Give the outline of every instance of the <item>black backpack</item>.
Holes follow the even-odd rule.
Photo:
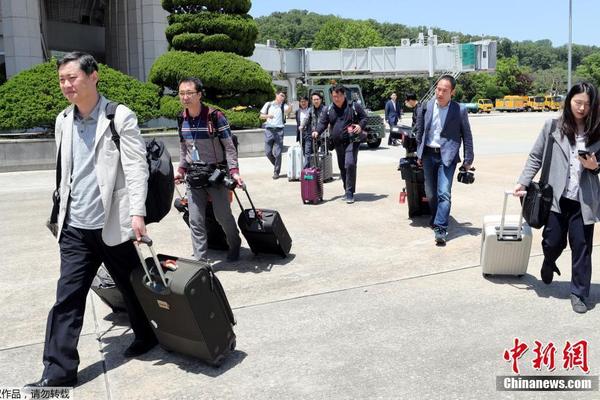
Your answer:
[[[170,155],[164,143],[160,140],[152,139],[146,143],[146,155],[149,171],[147,195],[145,204],[146,208],[145,224],[158,222],[168,214],[172,205],[175,186],[174,179],[174,171]],[[116,129],[114,122],[115,113],[119,103],[113,102],[109,102],[106,106],[106,116],[110,121],[110,127],[112,134],[112,139],[120,152],[120,137]]]

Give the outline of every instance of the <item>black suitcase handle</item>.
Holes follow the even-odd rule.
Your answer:
[[[164,288],[168,288],[169,283],[163,271],[159,260],[155,251],[153,247],[153,242],[149,236],[143,235],[140,242],[133,240],[133,243],[143,268],[148,279],[148,283],[153,285],[155,289],[160,283],[154,281],[150,273],[150,270],[147,265],[143,255],[140,247],[140,243],[146,244],[151,252],[153,261],[162,281]]]
[[[263,226],[263,222],[258,213],[252,201],[246,186],[245,184],[241,187],[242,189],[246,195],[249,201],[253,211],[256,219],[258,220],[261,227]],[[234,188],[233,192],[239,206],[242,214],[246,220],[247,223],[250,224],[250,220],[246,214],[245,210],[235,189]]]

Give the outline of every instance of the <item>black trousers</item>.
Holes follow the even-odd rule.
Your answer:
[[[340,143],[336,143],[335,148],[339,170],[344,188],[346,194],[354,194],[356,188],[357,166],[357,160],[360,144],[357,142],[352,142],[348,144],[344,142]]]
[[[543,232],[542,244],[544,256],[544,263],[549,266],[553,266],[567,245],[567,237],[572,253],[572,270],[571,293],[581,297],[588,297],[590,289],[592,265],[591,260],[594,224],[585,225],[582,217],[580,203],[563,197],[558,202],[562,213],[551,212]]]
[[[135,337],[143,340],[152,338],[154,333],[135,295],[129,279],[130,273],[134,268],[141,268],[140,261],[131,241],[112,247],[105,245],[101,236],[102,230],[85,230],[65,225],[59,241],[61,262],[59,279],[57,285],[56,302],[48,314],[43,361],[45,367],[43,377],[50,379],[67,379],[76,377],[79,363],[79,355],[77,349],[79,337],[82,327],[87,295],[100,264],[103,262],[123,295]]]

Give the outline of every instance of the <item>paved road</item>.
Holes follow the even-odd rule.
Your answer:
[[[445,248],[436,247],[426,218],[407,219],[406,205],[397,202],[403,184],[395,167],[404,150],[397,147],[360,151],[356,204],[341,203],[342,187],[338,180],[325,185],[325,202],[315,206],[301,205],[298,182],[272,181],[270,163],[263,157],[242,159],[241,169],[257,206],[278,208],[294,240],[291,257],[253,256],[245,246],[240,263],[223,263],[224,253],[210,253],[237,317],[238,349],[223,367],[216,370],[187,357],[170,354],[158,348],[138,359],[126,360],[120,355],[133,337],[123,316],[114,316],[94,295],[90,295],[80,344],[80,386],[74,391],[78,399],[342,399],[354,398],[421,399],[542,398],[533,392],[496,392],[496,376],[511,375],[510,364],[502,359],[503,350],[511,348],[515,336],[532,347],[519,361],[521,374],[583,375],[579,368],[564,371],[562,351],[566,341],[588,340],[589,376],[598,376],[600,363],[600,335],[595,308],[584,315],[576,315],[569,305],[570,254],[567,250],[558,262],[563,275],[548,287],[538,279],[541,262],[540,232],[536,231],[528,273],[524,278],[482,278],[479,263],[482,217],[501,211],[502,191],[512,187],[529,149],[549,113],[472,116],[471,121],[475,139],[476,184],[468,185],[454,184],[450,240]],[[53,171],[0,173],[0,270],[4,277],[0,282],[1,317],[0,344],[0,387],[15,387],[40,377],[46,313],[53,302],[58,269],[57,246],[42,225],[49,210]],[[179,215],[174,211],[150,231],[160,252],[185,257],[191,253],[189,235]],[[553,372],[533,370],[534,340],[556,345],[556,366]],[[598,393],[545,392],[543,398],[598,399]],[[600,302],[599,278],[593,277],[591,304]],[[510,210],[515,213],[518,203],[513,199]],[[292,144],[294,137],[286,136],[286,144]]]

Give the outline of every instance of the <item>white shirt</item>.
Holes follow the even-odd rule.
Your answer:
[[[585,141],[587,136],[578,133],[576,136],[576,140],[575,144],[570,146],[569,163],[569,174],[567,177],[567,183],[563,192],[563,196],[572,200],[579,201],[579,182],[583,166],[582,165],[578,158],[578,150],[586,150]]]
[[[436,100],[434,103],[432,114],[432,121],[426,144],[428,147],[437,148],[441,148],[440,140],[441,136],[441,132],[444,126],[446,118],[448,113],[450,102],[444,107],[441,107]]]
[[[265,104],[261,110],[261,114],[272,115],[272,118],[267,120],[264,126],[268,128],[283,128],[285,125],[283,121],[282,109],[281,104],[278,104],[274,101],[265,103]],[[285,104],[284,107],[284,112],[287,114],[289,110],[289,105]]]

